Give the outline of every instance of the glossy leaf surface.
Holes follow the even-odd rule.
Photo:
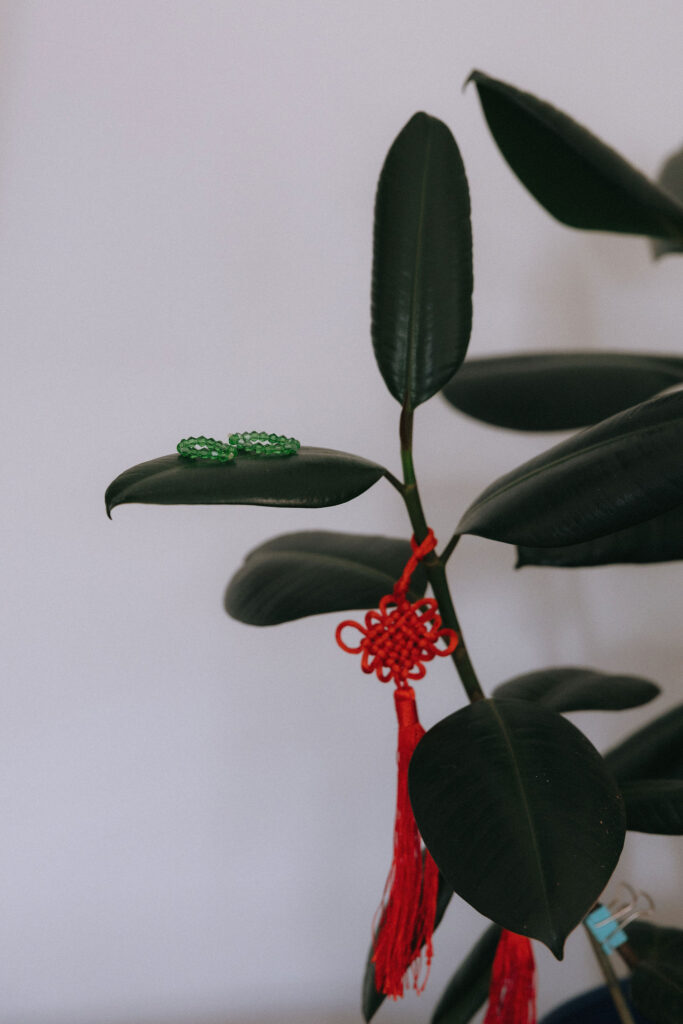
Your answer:
[[[620,784],[647,779],[683,779],[683,704],[680,704],[638,730],[605,755],[605,760],[609,769]]]
[[[624,799],[626,813],[627,829],[647,833],[675,835],[683,835],[683,779],[645,779],[623,783],[620,788]]]
[[[545,353],[490,357],[467,360],[457,374],[443,389],[443,396],[456,408],[472,417],[496,426],[527,431],[546,431],[576,429],[591,425],[645,400],[665,389],[683,381],[683,358],[630,353],[565,352],[555,354]]]
[[[639,677],[605,673],[593,669],[577,667],[554,667],[519,675],[495,688],[492,696],[502,698],[513,698],[535,702],[553,711],[564,712],[587,710],[619,710],[639,706],[655,698],[660,692],[658,685]]]
[[[645,521],[683,503],[683,460],[680,456],[683,439],[683,390],[655,397],[577,434],[499,478],[480,495],[463,516],[458,527],[459,533],[469,533],[524,546],[550,547],[583,542]]]
[[[681,203],[683,203],[683,147],[667,159],[661,169],[657,179],[661,187]],[[683,252],[683,240],[653,239],[652,244],[654,256],[657,258],[668,253],[678,253]]]
[[[133,502],[160,504],[243,504],[288,507],[322,507],[343,503],[363,493],[385,473],[382,467],[358,456],[327,449],[302,447],[298,453],[290,457],[264,459],[239,457],[232,463],[218,465],[204,461],[193,461],[177,455],[169,455],[140,464],[125,471],[112,482],[106,492],[105,501],[108,515],[116,505]]]
[[[376,607],[383,596],[391,592],[413,552],[409,541],[384,537],[321,531],[304,531],[278,536],[251,551],[227,588],[224,602],[226,611],[237,620],[254,625],[267,626],[321,613],[354,609],[368,609]],[[424,594],[426,579],[425,567],[419,566],[412,577],[408,597],[415,601]]]
[[[582,919],[602,891],[618,859],[624,839],[623,801],[600,756],[583,734],[560,715],[525,701],[496,698],[477,702],[447,717],[427,732],[416,748],[409,769],[410,796],[418,827],[430,852],[453,890],[485,916],[507,929],[541,940],[561,959],[566,936]]]
[[[409,121],[393,143],[382,169],[376,194],[372,284],[372,340],[379,369],[391,394],[401,403],[414,408],[440,390],[462,363],[468,346],[472,319],[472,242],[468,185],[458,147],[446,124],[424,113],[418,113]]]
[[[683,238],[683,206],[580,124],[546,102],[501,81],[475,70],[469,78],[475,83],[489,128],[502,154],[519,179],[545,209],[563,223],[576,228],[679,239]]]
[[[373,946],[371,945],[367,956],[362,988],[362,995],[361,999],[363,1016],[366,1022],[369,1022],[387,997],[376,989],[374,965],[372,961]],[[439,879],[434,927],[435,931],[441,922],[454,891],[440,874]]]
[[[491,971],[501,931],[499,926],[491,925],[482,935],[453,976],[438,1003],[431,1019],[431,1024],[467,1024],[488,999]]]
[[[631,991],[634,1004],[651,1024],[679,1024],[683,1019],[683,930],[662,927],[643,921],[637,921],[628,926],[627,934],[640,959],[631,976]]]
[[[563,567],[568,568],[620,564],[649,564],[683,559],[683,505],[679,505],[659,515],[628,528],[577,544],[548,548],[518,546],[516,567],[533,566]]]

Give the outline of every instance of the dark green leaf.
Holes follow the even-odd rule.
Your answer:
[[[551,547],[582,542],[637,524],[683,503],[683,460],[680,455],[683,438],[683,389],[655,397],[575,435],[493,482],[463,515],[457,531],[526,546]]]
[[[409,121],[391,146],[381,173],[376,194],[372,286],[372,338],[377,363],[389,391],[401,403],[414,408],[437,392],[459,367],[465,357],[471,329],[472,251],[469,193],[465,172],[457,145],[445,123],[420,112]]]
[[[351,500],[372,486],[386,472],[381,466],[357,456],[328,449],[302,447],[297,454],[289,457],[261,459],[240,456],[233,463],[219,464],[199,460],[193,461],[178,455],[169,455],[140,464],[125,471],[110,484],[105,496],[107,514],[117,505],[133,502],[160,504],[241,504],[307,508],[330,506]]]
[[[431,1024],[467,1024],[488,998],[491,969],[501,931],[499,926],[491,925],[482,935],[453,976],[437,1005],[432,1016]]]
[[[669,157],[662,167],[657,179],[662,188],[674,197],[679,203],[683,203],[683,147]],[[653,255],[657,258],[668,253],[678,253],[683,252],[683,241],[667,239],[652,239]]]
[[[634,1004],[651,1024],[680,1024],[683,1019],[683,930],[661,927],[642,921],[632,923],[627,928],[628,937],[640,959],[632,974],[631,981],[631,991]]]
[[[678,835],[683,835],[683,779],[642,779],[621,784],[621,791],[625,802],[627,829],[647,833]]]
[[[231,580],[225,595],[225,610],[237,620],[255,625],[267,626],[321,613],[354,609],[368,609],[376,607],[383,596],[391,592],[413,551],[408,541],[384,537],[319,531],[306,531],[286,534],[268,541],[249,553],[244,564]],[[426,573],[422,565],[412,575],[408,596],[412,602],[422,596],[426,587]]]
[[[621,564],[642,564],[664,562],[683,559],[683,504],[634,526],[581,543],[547,548],[522,546],[518,548],[516,568],[527,566],[582,567]]]
[[[558,220],[572,227],[678,239],[683,238],[683,206],[578,123],[546,102],[475,70],[470,77],[475,83],[487,122],[500,151],[520,180],[536,199]]]
[[[513,698],[536,702],[553,711],[564,712],[587,710],[619,710],[639,706],[655,698],[660,692],[658,685],[639,677],[601,672],[593,669],[574,667],[558,668],[554,667],[519,675],[497,687],[493,692],[494,697]]]
[[[630,943],[639,959],[656,959],[661,956],[669,960],[673,954],[680,953],[677,958],[683,966],[683,930],[659,925],[647,920],[641,919],[632,922],[624,927]]]
[[[683,704],[680,704],[646,725],[623,741],[605,755],[605,761],[609,769],[621,785],[630,782],[645,779],[683,779]]]
[[[443,396],[456,408],[475,418],[497,426],[527,431],[546,431],[575,429],[591,425],[649,398],[661,391],[683,381],[683,358],[642,354],[599,352],[545,353],[490,357],[467,360],[457,374],[443,389]]]
[[[647,1019],[648,1024],[680,1024],[683,1019],[683,968],[680,964],[644,961],[635,968],[631,977],[631,991],[633,1003]]]
[[[385,994],[378,991],[375,986],[375,973],[372,958],[374,949],[371,945],[367,956],[362,988],[362,1010],[365,1021],[369,1022],[385,1000]],[[435,916],[434,929],[438,928],[442,920],[453,893],[452,889],[440,873],[438,883],[437,902]]]
[[[482,700],[454,713],[429,730],[417,746],[409,770],[410,797],[420,832],[437,865],[457,894],[502,927],[543,941],[561,959],[566,936],[582,920],[605,886],[619,857],[624,837],[623,801],[601,757],[582,733],[560,715],[524,701],[505,699]]]

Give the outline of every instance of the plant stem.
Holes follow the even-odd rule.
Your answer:
[[[446,564],[456,546],[460,539],[461,535],[456,531],[452,536],[447,545],[443,549],[440,555],[440,557],[444,565]]]
[[[383,474],[389,483],[402,495],[404,491],[404,487],[400,480],[399,480],[388,470],[384,468]]]
[[[635,1024],[634,1019],[626,1002],[617,977],[607,956],[599,943],[592,934],[589,928],[584,924],[585,929],[606,983],[620,1021],[624,1024]]]
[[[443,559],[433,551],[424,560],[428,578],[437,601],[444,625],[457,633],[459,642],[451,656],[469,699],[473,703],[485,698],[468,653],[449,589]],[[401,455],[404,477],[403,496],[416,540],[420,543],[427,536],[428,528],[417,484],[412,457],[413,410],[406,404],[402,410],[400,424]]]

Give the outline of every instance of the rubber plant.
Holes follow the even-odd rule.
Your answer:
[[[683,834],[683,704],[657,718],[602,757],[564,712],[631,708],[653,699],[660,688],[645,679],[574,665],[538,669],[485,691],[472,663],[449,590],[446,567],[462,535],[472,534],[517,546],[518,565],[578,566],[665,561],[683,557],[683,389],[683,358],[645,353],[556,352],[467,359],[472,319],[472,246],[469,189],[458,146],[444,122],[417,112],[398,134],[383,164],[376,195],[372,287],[372,341],[379,371],[397,405],[402,479],[362,456],[303,445],[283,435],[239,434],[220,442],[202,435],[183,439],[176,452],[125,470],[106,490],[106,512],[123,503],[259,505],[314,508],[348,502],[384,478],[405,504],[411,539],[305,530],[278,536],[251,552],[226,589],[225,609],[239,621],[266,626],[320,613],[365,610],[364,622],[345,620],[336,631],[341,647],[361,656],[361,668],[394,683],[399,726],[398,784],[394,858],[370,948],[362,990],[362,1013],[369,1022],[388,995],[398,998],[406,987],[422,988],[432,951],[432,935],[455,892],[491,922],[453,977],[431,1018],[433,1024],[466,1024],[488,1000],[486,1023],[528,1024],[535,1020],[533,939],[543,943],[561,960],[567,936],[596,910],[620,855],[626,831]],[[683,252],[683,155],[667,160],[657,183],[649,180],[584,128],[548,103],[477,71],[470,75],[497,146],[524,186],[559,221],[574,228],[646,236],[656,256]],[[439,549],[430,530],[413,461],[413,424],[417,408],[441,392],[452,406],[492,425],[526,431],[576,430],[570,437],[491,483],[460,517],[452,536]],[[607,982],[613,1021],[683,1022],[683,932],[642,921],[625,926],[618,951],[630,974],[620,987],[604,945],[587,929]],[[436,654],[451,658],[469,702],[424,732],[418,721],[413,684]],[[569,1003],[561,1020],[586,1020],[591,994],[575,1013]]]

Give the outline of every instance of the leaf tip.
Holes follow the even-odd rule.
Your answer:
[[[385,996],[376,989],[375,983],[374,964],[372,960],[368,957],[363,981],[361,1007],[361,1011],[364,1021],[368,1024],[372,1019],[377,1011],[383,1003]]]
[[[476,86],[480,80],[487,78],[483,73],[476,69],[473,69],[465,80],[462,87],[462,91],[464,92],[468,85],[473,81]]]
[[[677,245],[669,245],[664,241],[660,239],[652,239],[651,255],[654,262],[658,262],[667,256],[679,254],[683,252],[683,243]]]
[[[423,110],[419,110],[414,113],[409,119],[404,127],[404,130],[410,127],[429,120],[430,116]]]

